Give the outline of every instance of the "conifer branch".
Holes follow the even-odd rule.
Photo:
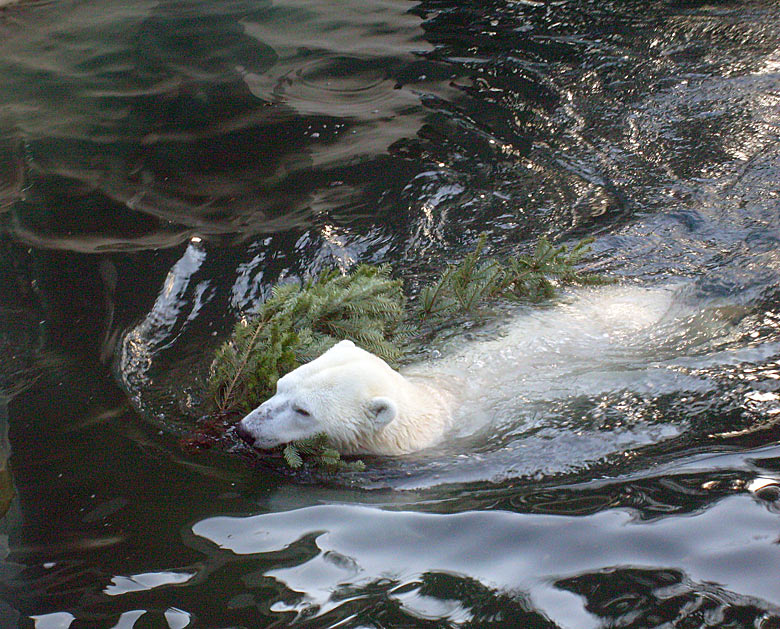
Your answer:
[[[216,406],[223,415],[251,410],[273,395],[277,380],[286,373],[322,354],[340,340],[349,339],[395,366],[409,350],[413,339],[420,334],[421,323],[430,325],[461,314],[472,314],[483,304],[500,299],[538,301],[555,295],[556,283],[604,284],[610,281],[602,276],[578,273],[576,265],[588,252],[591,240],[582,240],[570,250],[564,245],[555,247],[545,237],[540,238],[532,254],[514,256],[503,262],[493,258],[482,259],[487,237],[483,233],[474,249],[458,264],[448,266],[439,279],[420,289],[414,309],[408,311],[401,281],[392,279],[390,265],[374,266],[362,264],[346,275],[331,269],[297,284],[275,285],[256,318],[237,323],[230,338],[217,351],[209,373],[209,389]],[[362,462],[344,462],[323,434],[311,439],[288,444],[282,453],[289,467],[300,468],[308,457],[329,471],[361,468]]]
[[[236,371],[233,377],[230,378],[221,395],[221,400],[229,400],[236,384],[243,373],[250,356],[251,352],[254,348],[256,340],[262,328],[258,325],[251,337],[243,353],[243,356],[236,367]]]

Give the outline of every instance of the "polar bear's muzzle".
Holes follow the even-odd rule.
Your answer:
[[[254,446],[255,442],[254,436],[246,427],[243,423],[243,421],[241,421],[236,424],[235,428],[235,432],[237,436],[249,445]]]
[[[263,405],[252,411],[236,424],[235,431],[240,438],[254,448],[263,449],[270,449],[282,443],[268,438],[267,432],[268,424],[272,422],[272,414],[267,406]]]
[[[280,399],[276,396],[258,407],[243,418],[236,426],[235,431],[240,438],[255,448],[266,450],[294,441],[310,437],[320,432],[317,422],[311,415],[295,407],[290,400]]]

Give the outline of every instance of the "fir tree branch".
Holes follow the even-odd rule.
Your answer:
[[[242,358],[236,368],[235,375],[230,380],[222,394],[223,403],[226,403],[230,398],[234,388],[239,379],[242,375],[244,369],[248,361],[250,355],[254,347],[255,342],[260,332],[262,326],[259,322],[252,336],[243,353]],[[223,412],[226,408],[221,408]]]
[[[438,280],[420,289],[414,309],[407,311],[401,280],[392,279],[389,265],[375,266],[360,264],[348,275],[329,269],[298,284],[275,285],[256,318],[236,325],[232,335],[217,351],[209,375],[209,385],[215,405],[223,414],[256,407],[272,395],[279,378],[302,363],[317,357],[341,339],[350,339],[394,365],[409,350],[413,339],[420,335],[421,321],[428,325],[444,322],[449,317],[473,313],[481,304],[500,299],[537,301],[555,294],[555,282],[590,284],[609,283],[603,276],[578,273],[576,265],[589,251],[590,240],[582,240],[570,250],[564,245],[556,247],[543,237],[539,239],[532,254],[511,257],[504,263],[494,258],[482,259],[487,237],[483,234],[472,251],[459,264],[449,265]],[[322,435],[310,440],[288,444],[283,455],[289,466],[298,469],[310,458],[325,469],[358,469],[363,462],[344,462]]]

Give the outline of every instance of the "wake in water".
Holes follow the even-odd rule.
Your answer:
[[[716,311],[697,311],[694,306],[681,301],[681,287],[644,288],[636,286],[612,286],[572,291],[553,307],[525,308],[495,340],[469,344],[432,366],[458,378],[468,392],[467,401],[461,411],[461,419],[488,414],[484,420],[494,425],[512,424],[510,417],[526,408],[578,396],[592,396],[629,388],[640,392],[679,391],[680,375],[666,367],[686,350],[713,341],[726,332],[730,324]]]
[[[551,307],[526,307],[492,340],[472,341],[450,339],[441,359],[410,367],[403,372],[409,376],[435,379],[455,388],[460,401],[450,436],[442,447],[406,458],[399,464],[383,461],[383,481],[410,487],[435,483],[501,479],[506,477],[571,472],[639,447],[666,441],[688,430],[694,414],[676,416],[670,409],[711,399],[715,404],[721,384],[717,375],[725,366],[766,359],[780,349],[777,343],[735,346],[747,308],[697,299],[691,283],[657,287],[617,286],[573,290]],[[409,460],[415,460],[414,471],[409,478]],[[404,481],[393,477],[404,469]]]

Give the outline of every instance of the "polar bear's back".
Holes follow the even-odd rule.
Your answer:
[[[578,395],[590,395],[626,386],[623,380],[635,368],[644,368],[664,343],[671,343],[670,330],[680,329],[680,318],[686,315],[675,302],[675,287],[654,288],[608,286],[573,290],[561,302],[548,307],[527,307],[504,326],[499,335],[491,340],[467,342],[438,360],[416,365],[404,372],[408,376],[424,376],[455,384],[457,396],[461,401],[455,423],[465,435],[491,421],[506,422],[515,409],[531,404]]]

